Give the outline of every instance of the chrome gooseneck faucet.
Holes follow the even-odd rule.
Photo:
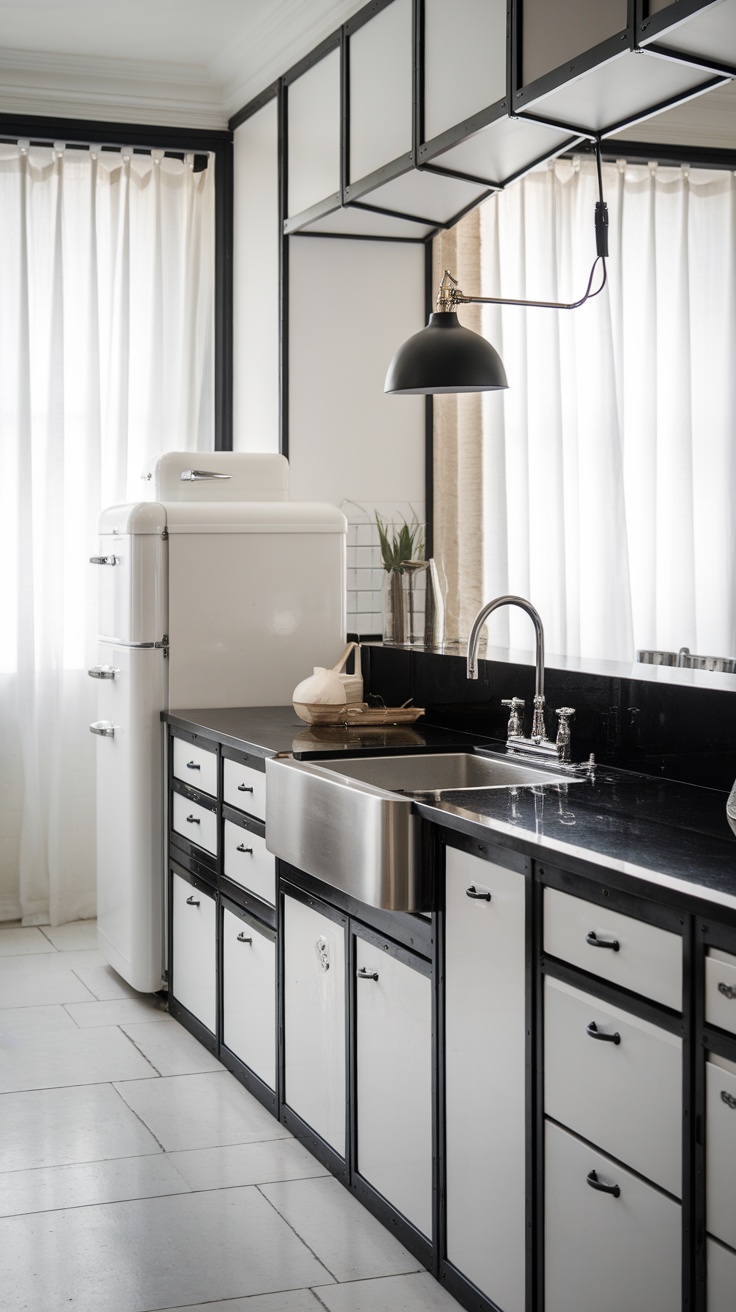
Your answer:
[[[525,703],[516,697],[503,704],[511,706],[507,745],[512,750],[547,756],[558,756],[558,747],[547,738],[544,719],[544,635],[542,621],[536,609],[526,599],[513,595],[503,595],[492,600],[481,608],[472,625],[467,647],[467,679],[478,679],[477,654],[480,632],[491,613],[502,606],[517,606],[528,614],[534,624],[536,644],[536,666],[534,708],[531,736],[525,739],[519,713]]]

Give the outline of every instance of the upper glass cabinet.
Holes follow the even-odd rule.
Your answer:
[[[340,198],[340,52],[337,46],[291,82],[288,87],[288,215],[297,215],[330,197]]]
[[[504,100],[506,93],[506,0],[455,0],[450,4],[445,0],[425,0],[424,17],[424,140],[429,141],[495,103]]]
[[[403,157],[404,167],[411,166],[413,97],[412,90],[413,37],[412,0],[394,0],[354,30],[347,24],[349,154],[348,159],[348,183],[355,183]]]

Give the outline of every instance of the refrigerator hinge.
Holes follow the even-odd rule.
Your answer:
[[[169,537],[168,531],[167,527],[164,527],[161,533],[161,540],[167,541]]]
[[[163,655],[164,659],[167,659],[169,655],[169,639],[167,634],[164,634],[162,641],[155,644],[156,647],[163,650]]]

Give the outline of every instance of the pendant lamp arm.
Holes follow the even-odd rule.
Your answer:
[[[593,263],[585,293],[579,300],[569,303],[496,297],[470,296],[463,293],[458,287],[457,282],[446,269],[437,296],[436,308],[438,312],[453,312],[458,305],[471,303],[505,305],[527,308],[547,308],[561,310],[574,310],[602,292],[607,278],[605,259],[603,255],[598,255]],[[602,267],[602,277],[599,286],[593,291],[591,290],[597,267],[600,263]]]

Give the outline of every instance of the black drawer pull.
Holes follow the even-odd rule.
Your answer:
[[[186,769],[187,768],[191,770],[201,770],[201,765],[193,761],[189,761],[186,765]]]
[[[369,980],[378,981],[379,977],[377,972],[371,972],[364,968],[360,968],[357,972],[357,978],[365,980]]]
[[[491,901],[491,893],[487,891],[483,892],[477,890],[473,884],[471,887],[466,890],[466,896],[472,899],[479,900]]]
[[[619,940],[613,939],[599,939],[594,931],[590,931],[586,937],[586,942],[590,945],[599,948],[605,948],[617,952],[620,948]]]
[[[606,1193],[618,1198],[621,1192],[620,1187],[616,1184],[607,1184],[599,1179],[595,1170],[591,1170],[586,1178],[590,1187],[598,1191]]]
[[[611,1042],[616,1045],[620,1045],[621,1039],[620,1035],[617,1031],[612,1034],[599,1031],[595,1022],[591,1021],[587,1027],[586,1032],[590,1037],[600,1041]]]
[[[253,786],[248,786],[244,784],[241,784],[236,787],[238,787],[238,791],[251,793],[251,795],[254,791]]]
[[[252,937],[246,937],[244,933],[240,932],[237,937],[237,941],[241,943],[248,944],[252,945],[253,941]]]
[[[727,1091],[722,1089],[721,1094],[721,1100],[730,1108],[736,1110],[736,1097]]]
[[[718,992],[731,1001],[736,998],[736,988],[720,981],[717,986]]]
[[[192,896],[189,896],[186,900],[186,904],[190,906],[196,906],[196,907],[200,906],[200,901],[196,899]]]
[[[253,847],[247,847],[243,844],[238,845],[236,850],[241,853],[249,854],[253,854]]]
[[[188,815],[186,818],[188,823],[201,824],[201,819],[196,817],[192,815]]]

